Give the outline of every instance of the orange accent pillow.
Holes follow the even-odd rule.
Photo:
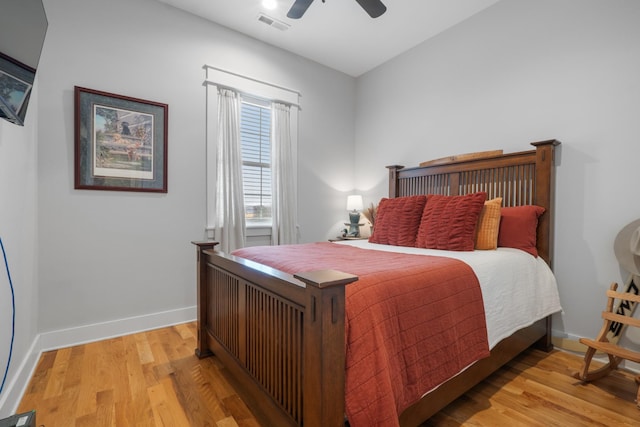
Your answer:
[[[416,246],[426,248],[457,251],[474,251],[476,229],[479,216],[487,196],[485,191],[471,194],[459,196],[430,195],[425,206],[416,241]]]
[[[484,205],[480,213],[476,232],[475,249],[482,250],[495,250],[497,246],[501,215],[501,210],[502,198],[498,197],[484,202]]]
[[[498,246],[515,248],[523,250],[531,254],[535,257],[538,257],[537,246],[537,231],[538,219],[546,210],[542,207],[534,205],[524,205],[526,206],[508,207],[501,208],[501,219],[498,237]]]
[[[375,220],[373,232],[368,242],[399,246],[414,246],[417,232],[427,197],[423,195],[418,195],[389,199],[384,197],[379,203]]]

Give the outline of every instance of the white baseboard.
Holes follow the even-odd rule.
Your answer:
[[[15,413],[37,364],[39,360],[41,352],[37,350],[38,336],[36,336],[28,352],[27,356],[20,364],[16,373],[8,384],[6,384],[3,393],[0,397],[0,418],[8,417]]]
[[[552,342],[555,348],[574,354],[578,355],[582,357],[588,348],[586,345],[580,343],[578,336],[557,331],[552,331]],[[623,360],[619,366],[635,373],[640,373],[640,364],[627,360]],[[592,359],[605,363],[608,361],[607,354],[597,351]]]
[[[197,315],[196,306],[121,319],[77,327],[41,333],[36,336],[30,348],[27,356],[21,363],[16,374],[5,389],[0,399],[0,416],[8,416],[15,413],[32,375],[43,352],[87,343],[183,323],[194,321]]]
[[[192,321],[196,319],[196,306],[186,308],[155,313],[88,325],[66,329],[42,333],[40,335],[40,351],[45,351],[73,346],[130,334],[159,328]]]

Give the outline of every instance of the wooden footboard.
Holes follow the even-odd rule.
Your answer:
[[[252,262],[214,251],[215,242],[193,242],[197,246],[198,268],[198,344],[196,351],[197,357],[205,357],[215,353],[229,372],[229,378],[239,394],[264,425],[285,426],[340,426],[344,424],[345,331],[345,285],[357,280],[357,276],[329,270],[306,273],[295,277]]]
[[[334,271],[316,271],[295,277],[256,263],[214,251],[215,242],[193,242],[197,247],[198,271],[198,340],[196,355],[201,358],[215,354],[227,369],[229,381],[264,426],[318,426],[327,427],[344,425],[345,379],[345,286],[357,280],[356,276]],[[525,349],[535,344],[548,350],[550,318],[546,318],[502,341],[493,349],[489,358],[483,359],[459,375],[448,381],[402,413],[400,426],[416,426],[433,415]]]

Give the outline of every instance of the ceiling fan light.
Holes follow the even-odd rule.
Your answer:
[[[278,5],[277,2],[277,0],[262,0],[262,5],[265,9],[272,10],[276,9]]]

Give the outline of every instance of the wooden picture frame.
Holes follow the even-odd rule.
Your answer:
[[[75,86],[75,189],[150,192],[167,193],[167,135],[168,105],[160,103]]]

